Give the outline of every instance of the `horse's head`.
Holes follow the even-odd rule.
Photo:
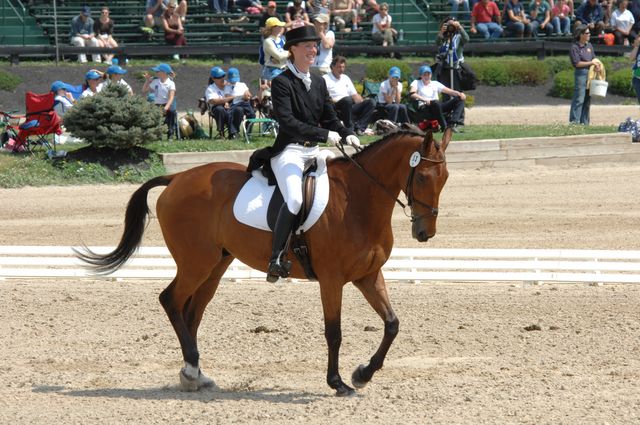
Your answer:
[[[411,211],[412,235],[417,241],[424,242],[435,235],[438,210],[439,197],[448,177],[448,172],[446,162],[445,151],[451,139],[452,131],[449,127],[444,133],[441,144],[434,141],[432,131],[427,131],[419,151],[412,154],[409,164],[411,168],[405,190]]]

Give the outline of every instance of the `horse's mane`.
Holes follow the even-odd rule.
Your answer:
[[[402,127],[385,134],[382,138],[364,146],[362,150],[350,156],[355,159],[374,151],[384,146],[389,142],[404,136],[417,136],[424,137],[425,133],[416,126],[409,126],[405,127]],[[334,158],[333,161],[348,161],[348,158],[343,156]]]

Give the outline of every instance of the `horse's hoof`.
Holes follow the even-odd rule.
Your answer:
[[[214,381],[201,372],[200,372],[198,377],[197,379],[198,387],[201,388],[215,388],[217,387]]]
[[[336,396],[339,397],[346,397],[355,395],[356,391],[352,388],[345,384],[342,385],[336,389]]]
[[[360,389],[365,387],[368,383],[368,381],[364,380],[363,377],[363,371],[366,367],[362,364],[360,364],[353,373],[352,376],[352,383],[355,388]]]
[[[194,378],[187,376],[183,368],[180,372],[179,376],[181,388],[183,391],[192,392],[198,391],[199,387],[199,378]]]

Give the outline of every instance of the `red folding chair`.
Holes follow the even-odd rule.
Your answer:
[[[23,122],[17,126],[8,126],[6,131],[11,131],[15,134],[14,141],[11,147],[14,152],[20,152],[24,151],[31,152],[38,146],[42,146],[48,150],[55,152],[55,135],[62,135],[61,119],[53,109],[55,101],[55,95],[51,92],[44,94],[39,94],[27,92],[25,96],[26,113]],[[53,148],[46,136],[53,134]],[[13,119],[18,116],[12,116]]]

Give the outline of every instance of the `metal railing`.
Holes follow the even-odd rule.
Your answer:
[[[22,24],[22,45],[25,46],[26,34],[26,9],[23,3],[19,0],[4,0],[2,3],[1,12],[1,16],[2,26],[6,27],[7,23],[6,22],[8,17],[16,17]],[[17,3],[14,5],[13,3]]]

